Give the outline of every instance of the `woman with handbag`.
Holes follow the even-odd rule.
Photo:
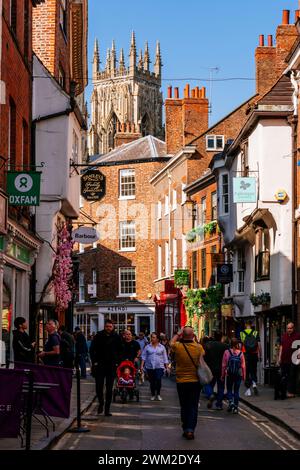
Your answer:
[[[204,351],[203,347],[194,340],[194,329],[186,326],[183,330],[174,336],[171,341],[171,351],[175,354],[176,366],[176,375],[177,389],[181,410],[181,416],[183,432],[183,437],[189,440],[194,439],[194,432],[197,424],[198,410],[201,387],[200,379],[198,373],[203,374],[202,381],[207,383],[211,380],[211,376],[210,372],[203,359]],[[202,367],[199,367],[201,363]]]

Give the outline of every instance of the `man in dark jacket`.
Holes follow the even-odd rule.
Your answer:
[[[74,363],[74,355],[75,343],[74,339],[72,335],[66,331],[66,327],[62,324],[59,328],[58,332],[60,335],[61,341],[60,346],[60,350],[62,363],[64,368],[68,368],[73,369]]]
[[[28,328],[26,320],[24,317],[17,317],[14,321],[14,325],[16,329],[13,332],[13,340],[14,362],[21,362],[34,363],[34,351],[35,343],[32,343],[29,336],[26,332],[27,328]]]
[[[80,328],[81,327],[76,327],[75,330],[75,358],[76,364],[78,364],[80,368],[81,372],[81,378],[86,378],[86,362],[88,351],[86,338]]]
[[[212,408],[214,400],[216,399],[216,409],[221,410],[223,406],[224,387],[224,383],[221,379],[222,371],[222,361],[225,350],[229,347],[224,343],[221,342],[222,336],[222,332],[218,331],[215,331],[213,340],[206,343],[205,350],[205,355],[204,357],[205,361],[210,368],[213,375],[213,379],[209,386],[209,400],[207,406],[208,408]],[[214,388],[217,383],[217,395],[214,394]]]
[[[105,411],[105,416],[111,416],[110,409],[112,398],[113,385],[116,374],[116,369],[120,359],[121,349],[121,340],[118,334],[114,330],[114,326],[111,320],[106,320],[105,323],[104,330],[96,334],[91,344],[90,351],[90,355],[92,363],[92,368],[96,383],[96,391],[99,403],[98,410],[98,414],[102,413],[104,409],[104,393],[103,395],[104,382],[106,382]]]

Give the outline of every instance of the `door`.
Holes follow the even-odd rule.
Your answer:
[[[138,334],[140,332],[146,333],[144,334],[147,335],[153,331],[153,326],[151,320],[151,316],[149,315],[136,315],[136,334]]]

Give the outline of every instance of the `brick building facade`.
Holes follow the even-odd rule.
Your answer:
[[[149,180],[168,160],[165,143],[151,136],[148,136],[122,146],[105,155],[94,159],[91,165],[95,165],[106,178],[106,194],[99,202],[84,202],[81,211],[80,224],[96,223],[100,238],[94,246],[80,246],[79,255],[80,259],[79,276],[79,300],[75,308],[75,324],[80,325],[87,334],[102,328],[105,317],[113,318],[118,331],[127,328],[137,332],[141,330],[149,332],[154,329],[154,304],[153,300],[154,290],[155,266],[153,261],[155,252],[155,196]],[[89,285],[95,286],[93,292],[89,294]]]
[[[31,139],[30,135],[32,115],[31,111],[32,95],[32,11],[39,2],[31,0],[17,1],[3,0],[0,19],[2,35],[1,40],[1,80],[2,97],[0,107],[0,154],[1,158],[0,185],[2,190],[6,191],[6,171],[16,171],[29,170],[31,163]],[[9,206],[7,219],[2,227],[0,241],[0,363],[13,358],[11,348],[13,321],[15,317],[22,315],[29,321],[30,303],[30,285],[32,278],[32,266],[42,243],[35,235],[33,223],[28,207],[18,206]],[[5,217],[7,200],[1,194],[1,212]]]

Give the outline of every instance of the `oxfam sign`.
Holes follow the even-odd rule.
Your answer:
[[[41,172],[7,172],[7,191],[9,198],[9,204],[17,206],[39,206],[40,202],[40,186]]]

